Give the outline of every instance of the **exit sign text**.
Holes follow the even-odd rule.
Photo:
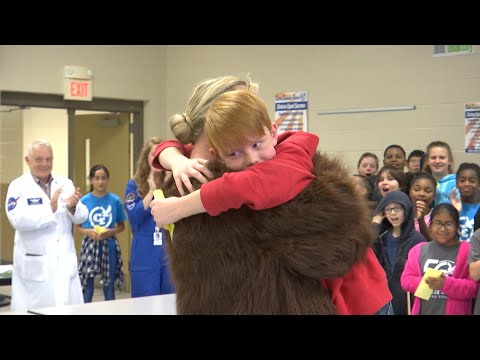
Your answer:
[[[68,100],[72,100],[91,101],[92,99],[91,84],[91,80],[66,79],[65,78],[64,95],[64,99]]]

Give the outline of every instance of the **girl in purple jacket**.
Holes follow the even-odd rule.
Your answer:
[[[418,287],[426,270],[430,268],[441,270],[443,274],[438,278],[427,277],[426,283],[433,290],[433,294],[428,301],[415,297],[412,310],[412,315],[472,315],[472,302],[477,294],[477,284],[469,275],[467,259],[470,246],[468,242],[460,242],[458,237],[459,221],[458,211],[450,204],[445,203],[436,206],[432,212],[430,225],[429,225],[432,241],[427,243],[421,243],[412,248],[408,255],[408,259],[401,277],[401,286],[406,291],[414,293]]]

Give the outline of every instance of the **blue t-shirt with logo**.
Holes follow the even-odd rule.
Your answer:
[[[102,197],[95,197],[92,193],[88,193],[81,198],[82,203],[85,204],[89,211],[89,215],[87,220],[80,225],[84,228],[93,228],[97,225],[107,228],[115,228],[117,223],[125,222],[127,218],[122,202],[118,196],[112,193],[108,193]]]

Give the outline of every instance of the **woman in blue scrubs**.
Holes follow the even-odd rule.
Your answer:
[[[125,204],[133,235],[129,266],[131,274],[131,297],[138,297],[174,293],[175,291],[170,276],[165,239],[164,228],[156,228],[154,220],[150,212],[150,203],[153,199],[153,192],[163,184],[165,172],[154,169],[152,165],[154,150],[161,140],[154,137],[144,146],[137,161],[136,171],[134,177],[128,181],[126,188]]]

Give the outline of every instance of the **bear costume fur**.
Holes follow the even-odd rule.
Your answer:
[[[339,159],[317,151],[313,159],[315,179],[295,198],[279,206],[264,210],[253,210],[244,205],[239,209],[233,209],[214,217],[204,213],[185,218],[175,223],[173,242],[167,237],[167,245],[170,268],[176,289],[177,314],[335,314],[335,309],[327,289],[322,285],[320,279],[342,277],[354,263],[363,257],[373,237],[371,231],[371,212],[356,190],[345,167]],[[166,189],[166,196],[179,196],[172,179]],[[211,165],[216,178],[225,171],[220,164]]]

